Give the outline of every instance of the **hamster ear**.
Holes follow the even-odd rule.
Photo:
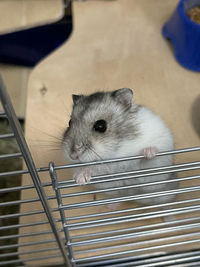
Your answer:
[[[82,95],[74,95],[73,93],[72,97],[74,105],[75,104],[82,98]]]
[[[127,88],[123,88],[119,89],[113,92],[112,95],[116,100],[127,108],[131,106],[132,104],[133,95],[133,91],[131,89]]]

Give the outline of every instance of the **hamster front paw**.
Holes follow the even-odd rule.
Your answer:
[[[83,168],[79,169],[73,176],[74,181],[75,180],[77,184],[82,185],[83,185],[90,182],[91,176],[91,169],[89,168]]]
[[[148,148],[144,148],[142,152],[145,158],[147,159],[151,159],[155,157],[157,152],[158,152],[158,149],[155,147],[146,147]]]

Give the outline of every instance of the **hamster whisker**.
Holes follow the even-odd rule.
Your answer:
[[[61,142],[62,140],[62,138],[58,137],[45,133],[46,135],[52,138],[54,138],[59,141]]]
[[[60,148],[47,148],[47,150],[52,151],[60,151]]]
[[[35,145],[39,144],[40,145],[46,145],[53,146],[51,145],[55,146],[60,147],[60,142],[56,141],[52,141],[42,140],[34,140],[29,142],[34,143],[35,143]]]
[[[40,132],[46,135],[47,136],[51,137],[60,141],[62,141],[63,137],[63,132],[64,132],[63,128],[61,131],[61,129],[57,129],[59,130],[58,136],[59,134],[60,137],[53,135],[41,130],[41,129],[36,128],[32,127],[31,128],[35,131]]]
[[[68,146],[68,143],[66,141],[62,140],[61,145],[62,143],[62,147],[64,145]]]
[[[47,140],[29,140],[30,145],[35,147],[39,147],[43,149],[44,150],[55,150],[59,151],[61,149],[61,145],[59,141]]]
[[[88,147],[89,150],[95,154],[98,158],[98,159],[103,160],[104,160],[95,150],[90,147]],[[109,172],[111,171],[110,168],[111,167],[107,164],[104,164]]]
[[[58,149],[60,149],[60,147],[53,144],[54,145],[50,144],[38,144],[39,146],[46,147],[54,147]]]
[[[44,151],[60,151],[60,149],[55,147],[56,148],[49,146],[40,146],[40,148]]]

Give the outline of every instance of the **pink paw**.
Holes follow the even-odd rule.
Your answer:
[[[83,168],[85,169],[80,169],[80,171],[74,174],[73,178],[76,182],[77,184],[82,185],[83,185],[90,182],[91,176],[91,169],[87,168]]]
[[[148,148],[144,148],[143,151],[142,151],[146,159],[151,159],[155,157],[158,151],[159,150],[155,147],[146,147]]]

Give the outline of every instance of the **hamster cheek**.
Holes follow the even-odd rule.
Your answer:
[[[67,161],[71,161],[69,154],[69,151],[66,145],[63,144],[62,147],[62,152],[64,156],[64,157]]]
[[[97,141],[94,146],[94,147],[93,151],[94,150],[97,156],[96,160],[105,159],[109,159],[114,158],[115,155],[113,155],[112,149],[113,151],[113,147],[110,143],[108,144],[97,143]]]
[[[67,163],[73,163],[71,164],[75,163],[78,163],[80,161],[78,160],[73,160],[70,156],[70,151],[64,150],[63,149],[63,153],[65,160],[66,158]]]

